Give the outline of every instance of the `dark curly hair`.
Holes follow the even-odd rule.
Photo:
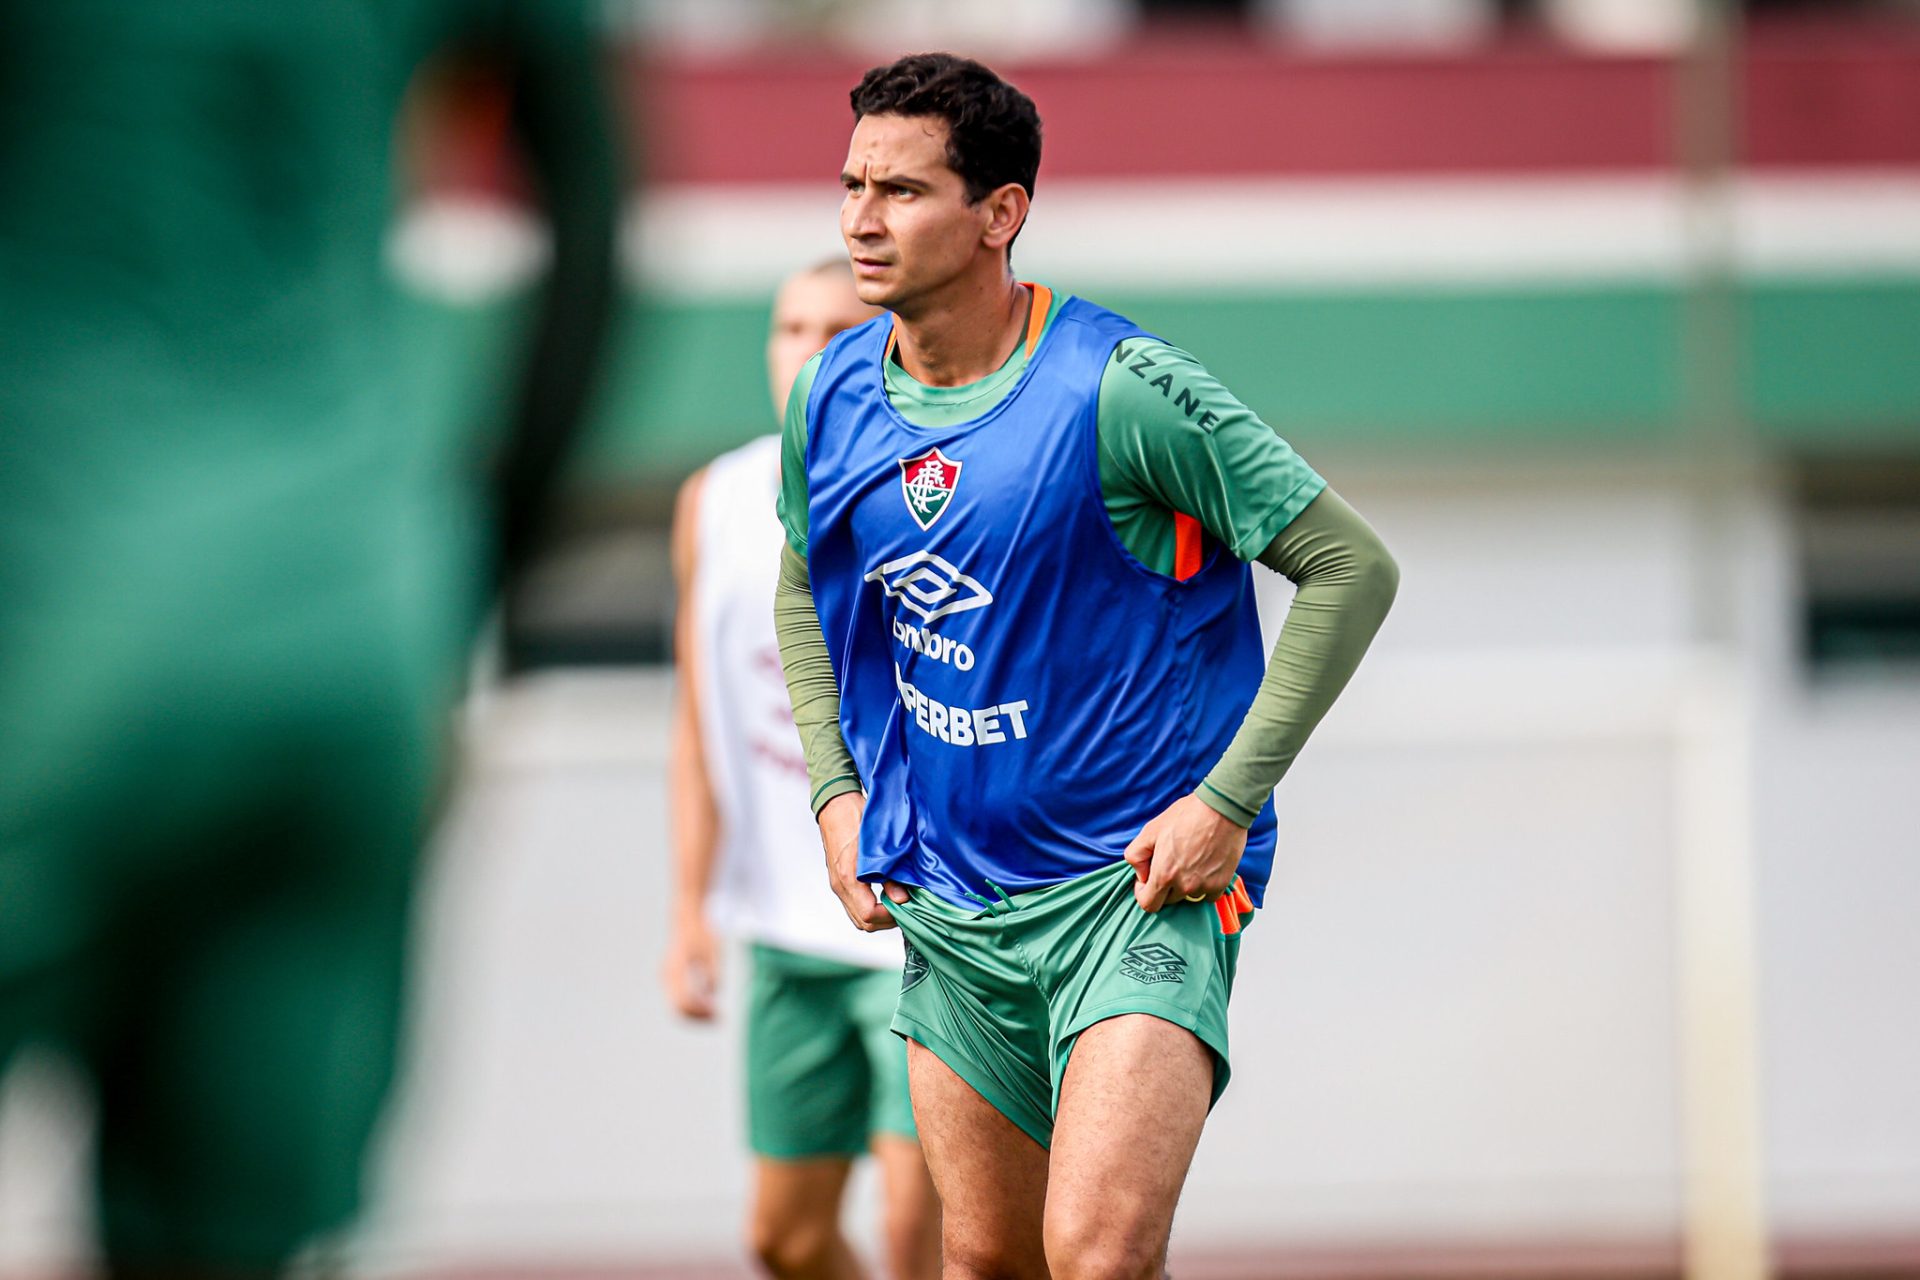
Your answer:
[[[928,116],[938,118],[948,125],[947,163],[963,181],[969,202],[977,203],[1003,184],[1016,183],[1033,195],[1041,153],[1041,122],[1032,100],[979,62],[944,52],[907,55],[892,63],[869,70],[849,96],[856,121],[868,115]]]

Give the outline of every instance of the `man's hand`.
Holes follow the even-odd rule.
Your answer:
[[[1192,898],[1212,901],[1232,886],[1246,843],[1248,831],[1229,820],[1190,793],[1153,818],[1129,844],[1123,856],[1136,872],[1135,898],[1143,910],[1154,913],[1166,904]]]
[[[830,885],[855,927],[869,932],[898,927],[892,915],[882,904],[874,887],[858,879],[859,831],[865,805],[864,796],[857,792],[848,792],[830,799],[821,809],[817,818],[825,853]],[[888,900],[903,904],[909,897],[906,887],[888,880],[883,886]]]
[[[662,967],[661,978],[669,1000],[682,1016],[697,1021],[708,1021],[714,1019],[720,976],[720,946],[702,911],[697,907],[679,914],[672,931]]]

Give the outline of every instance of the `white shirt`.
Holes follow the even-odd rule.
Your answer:
[[[900,968],[903,950],[897,930],[866,934],[853,927],[829,885],[819,835],[810,808],[809,782],[780,661],[772,613],[783,533],[774,508],[779,485],[779,436],[760,437],[709,464],[700,500],[692,591],[693,635],[700,661],[699,709],[704,753],[720,818],[720,857],[708,908],[715,925],[742,937],[792,951],[874,968]]]

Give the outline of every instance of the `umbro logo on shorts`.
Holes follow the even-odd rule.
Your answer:
[[[1132,946],[1124,953],[1120,963],[1122,974],[1144,984],[1152,984],[1170,982],[1183,982],[1187,963],[1176,951],[1162,944],[1145,943]]]
[[[907,941],[904,945],[904,962],[901,989],[903,993],[916,985],[928,975],[930,966],[923,954],[918,951],[911,942]]]

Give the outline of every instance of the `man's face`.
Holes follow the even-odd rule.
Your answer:
[[[936,117],[868,115],[856,122],[842,176],[845,192],[840,225],[852,263],[859,297],[865,302],[911,315],[914,303],[957,278],[983,249],[982,236],[992,215],[987,203],[969,204],[963,180],[949,167],[946,159],[947,125]]]
[[[836,335],[878,314],[857,297],[851,276],[836,268],[789,277],[776,296],[767,349],[769,378],[777,415],[783,413],[791,387],[804,364]]]

